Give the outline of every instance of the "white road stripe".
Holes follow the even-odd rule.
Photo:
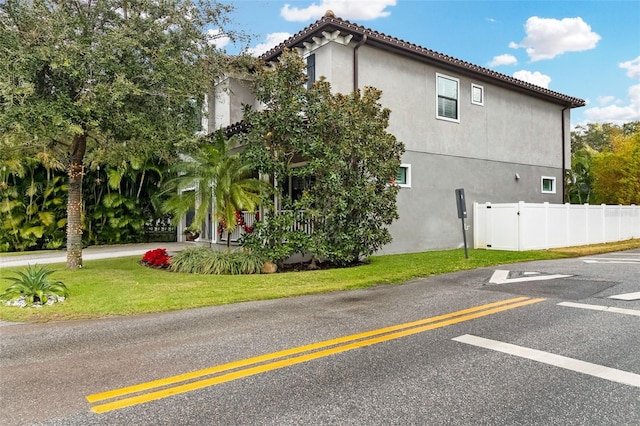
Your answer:
[[[508,278],[510,271],[508,270],[495,270],[491,277],[489,281],[492,284],[505,284],[522,282],[539,281],[550,280],[560,278],[567,278],[573,275],[563,275],[559,274],[549,275],[539,275],[536,273],[528,272],[526,276],[517,278]]]
[[[635,310],[597,305],[584,304],[571,302],[561,302],[556,305],[562,306],[594,310],[610,312],[624,314],[638,316],[640,316],[640,310]]]
[[[452,340],[528,359],[588,375],[631,386],[640,387],[640,374],[633,373],[583,361],[546,352],[524,347],[471,335],[464,335],[452,339]]]
[[[609,257],[589,257],[587,258],[582,258],[583,261],[594,261],[598,262],[603,261],[607,261],[620,262],[624,261],[632,263],[636,263],[640,262],[640,258],[631,258]]]
[[[636,300],[640,300],[640,292],[637,292],[633,293],[621,294],[617,295],[609,296],[610,299],[624,300],[627,301]]]

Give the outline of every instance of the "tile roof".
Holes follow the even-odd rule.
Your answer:
[[[326,31],[332,32],[338,30],[343,34],[353,34],[353,40],[357,42],[366,37],[366,44],[408,56],[450,70],[499,85],[553,102],[565,105],[572,108],[586,106],[585,100],[559,93],[509,76],[417,45],[373,30],[334,16],[328,11],[323,17],[275,47],[263,54],[261,58],[266,61],[275,60],[285,48],[304,47],[303,43],[308,41]]]

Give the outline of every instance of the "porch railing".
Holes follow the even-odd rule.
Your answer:
[[[257,220],[257,214],[246,211],[242,211],[240,214],[240,221],[241,225],[237,225],[233,232],[230,235],[230,239],[232,243],[237,243],[244,234],[248,232],[248,230],[253,229]],[[298,220],[291,226],[290,230],[301,230],[308,235],[312,234],[314,229],[314,225],[312,220],[304,218],[304,212],[299,212]],[[226,243],[228,235],[226,229],[221,231],[221,225],[218,223],[218,241]],[[283,209],[277,213],[285,212]]]

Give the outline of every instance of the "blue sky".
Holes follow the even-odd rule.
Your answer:
[[[560,1],[497,1],[368,0],[318,0],[312,1],[236,0],[231,2],[236,9],[232,16],[234,26],[254,36],[249,47],[256,54],[262,53],[320,18],[328,8],[333,10],[336,16],[389,35],[538,85],[564,94],[585,99],[588,106],[572,110],[572,126],[592,122],[607,122],[619,124],[640,119],[640,0]],[[228,45],[224,48],[231,53],[237,53],[238,47]]]

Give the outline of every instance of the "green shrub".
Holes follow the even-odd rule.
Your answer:
[[[29,265],[25,272],[16,272],[17,277],[6,277],[14,283],[0,295],[0,300],[8,300],[24,297],[24,306],[30,306],[36,304],[47,304],[50,296],[57,300],[68,297],[69,293],[65,284],[60,281],[53,281],[48,277],[54,272],[45,267],[36,265]]]
[[[310,238],[305,231],[298,226],[300,223],[305,221],[304,212],[288,209],[280,212],[276,215],[267,216],[261,220],[256,222],[251,233],[247,233],[243,235],[240,241],[241,246],[250,250],[258,256],[276,264],[281,267],[284,262],[292,256],[297,253],[304,255],[309,244]]]
[[[203,274],[232,275],[260,273],[264,262],[263,258],[253,253],[244,251],[218,251],[203,247],[193,247],[181,251],[171,258],[170,271]]]

